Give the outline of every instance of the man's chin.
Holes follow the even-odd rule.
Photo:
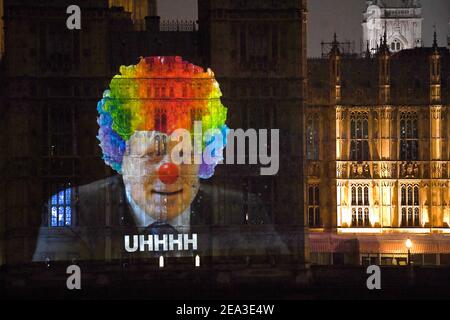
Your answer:
[[[150,201],[146,207],[147,214],[149,214],[153,219],[158,220],[164,220],[169,221],[174,219],[184,213],[187,208],[191,205],[193,199],[190,195],[183,191],[177,192],[168,193],[162,192],[155,192],[151,191],[147,196]]]
[[[153,211],[149,214],[152,219],[161,222],[168,222],[173,220],[177,218],[182,214],[183,214],[188,207],[189,206],[181,206],[177,207],[165,207],[167,208],[161,207],[155,209],[157,210],[151,210]]]

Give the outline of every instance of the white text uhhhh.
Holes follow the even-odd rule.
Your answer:
[[[130,253],[138,251],[138,250],[142,252],[147,251],[180,251],[197,250],[197,234],[192,234],[191,236],[188,234],[181,234],[177,235],[171,234],[165,234],[161,235],[135,235],[131,236],[127,235],[124,238],[125,250]],[[130,239],[132,237],[132,242],[132,246],[130,243]]]

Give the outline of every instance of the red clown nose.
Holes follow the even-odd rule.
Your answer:
[[[172,163],[165,163],[159,167],[158,172],[159,179],[165,184],[168,185],[175,183],[179,177],[180,173],[179,167],[176,165]]]

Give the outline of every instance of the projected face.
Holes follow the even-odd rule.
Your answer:
[[[167,222],[174,219],[183,213],[190,205],[197,194],[199,187],[199,165],[191,164],[183,164],[177,165],[173,163],[171,158],[172,150],[175,146],[177,142],[172,142],[169,135],[156,131],[136,131],[127,142],[126,149],[123,159],[122,173],[125,186],[136,204],[148,215],[155,220],[163,222]]]
[[[180,128],[198,137],[195,131],[195,123],[201,122],[201,132],[202,140],[198,145],[201,152],[213,143],[205,135],[208,130],[220,130],[224,138],[223,147],[225,147],[228,128],[226,124],[227,109],[221,102],[222,93],[213,72],[190,63],[177,56],[141,58],[138,64],[120,67],[120,74],[115,75],[97,105],[99,131],[97,136],[103,154],[102,159],[118,173],[122,175],[130,204],[133,208],[137,222],[141,225],[147,223],[147,217],[163,222],[170,223],[187,209],[197,194],[199,186],[199,179],[208,179],[212,177],[220,157],[210,163],[202,160],[176,166],[171,158],[172,150],[178,150],[168,137]]]

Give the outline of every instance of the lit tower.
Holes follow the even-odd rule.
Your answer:
[[[363,29],[363,43],[369,43],[370,51],[374,53],[380,38],[386,31],[387,35],[387,43],[392,53],[405,49],[409,49],[422,46],[422,9],[419,1],[378,0],[372,1],[367,1],[367,7],[364,13],[364,17],[362,25]]]
[[[387,32],[385,31],[378,53],[379,67],[379,105],[386,105],[390,103],[390,60],[391,56],[387,40]]]
[[[379,79],[379,105],[377,109],[378,125],[377,129],[380,134],[380,140],[375,144],[380,158],[379,160],[386,161],[393,161],[397,160],[396,152],[394,110],[391,104],[391,77],[390,73],[391,61],[391,55],[388,43],[387,28],[385,28],[384,36],[381,40],[377,56],[378,57]],[[396,184],[389,180],[389,175],[385,173],[381,173],[381,179],[385,179],[377,185],[378,190],[373,190],[378,193],[381,198],[381,205],[379,213],[373,218],[378,221],[381,227],[388,227],[392,226],[393,218],[395,210],[392,205],[395,193],[394,189]],[[389,164],[381,162],[381,166],[387,168]]]
[[[332,45],[332,49],[330,53],[330,69],[331,89],[330,96],[332,104],[339,104],[341,101],[341,71],[340,73],[341,56],[339,48],[339,44],[337,41],[337,37],[334,33],[334,39]]]
[[[346,124],[345,117],[346,113],[343,107],[340,105],[341,101],[341,60],[342,58],[336,34],[334,34],[334,38],[329,56],[330,97],[331,112],[335,112],[335,116],[336,120],[335,124],[335,128],[331,128],[330,132],[335,132],[335,139],[329,139],[335,142],[336,150],[335,156],[330,152],[328,156],[330,161],[341,161],[345,158],[344,151],[347,145],[344,132],[346,132],[345,125]],[[337,215],[333,215],[333,220],[331,221],[331,225],[341,225],[341,218],[346,209],[345,208],[345,204],[337,200],[344,198],[348,191],[347,182],[341,182],[333,178],[331,185],[337,187],[331,193],[331,200],[333,203],[337,203]]]
[[[442,227],[439,222],[449,219],[444,219],[442,207],[443,199],[444,187],[439,179],[443,178],[442,173],[445,168],[443,161],[443,146],[444,136],[443,109],[441,98],[441,58],[437,40],[436,29],[434,32],[434,40],[431,54],[429,58],[430,78],[430,142],[430,161],[431,159],[430,167],[434,169],[432,175],[431,191],[430,214],[432,221],[430,221],[432,227]]]

